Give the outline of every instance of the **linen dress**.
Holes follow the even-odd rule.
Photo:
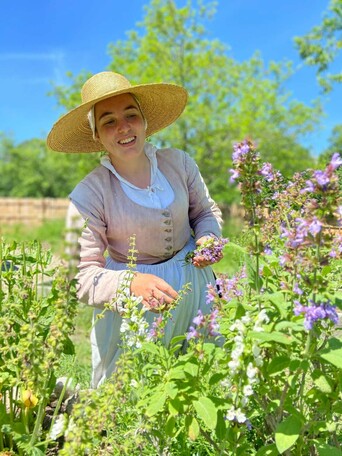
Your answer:
[[[185,284],[191,283],[191,290],[172,312],[172,317],[165,328],[164,343],[168,344],[173,337],[187,332],[199,309],[205,314],[211,310],[206,301],[207,285],[215,281],[211,267],[199,269],[190,264],[185,265],[184,260],[187,253],[195,248],[195,240],[206,235],[220,236],[222,222],[220,210],[210,196],[196,164],[188,154],[177,149],[158,149],[150,143],[145,143],[144,151],[151,163],[151,185],[146,189],[139,189],[126,181],[120,176],[107,158],[78,184],[70,195],[71,203],[68,218],[68,226],[84,226],[79,240],[80,248],[79,271],[77,275],[79,299],[94,307],[93,319],[103,311],[104,304],[115,300],[116,293],[126,273],[129,239],[133,234],[136,240],[137,256],[137,271],[161,277],[177,291]],[[120,354],[120,327],[123,319],[118,312],[106,310],[105,317],[97,321],[91,332],[92,358],[92,386],[97,387],[114,371],[116,362]],[[147,311],[144,318],[151,324],[158,314]]]

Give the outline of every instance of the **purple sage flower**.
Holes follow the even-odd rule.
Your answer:
[[[312,221],[309,226],[309,230],[312,235],[315,236],[320,232],[322,228],[322,223],[316,218],[318,217],[314,217]]]
[[[340,166],[342,165],[342,159],[339,154],[340,153],[334,153],[331,159],[330,164],[331,168],[334,170],[335,170]]]
[[[330,301],[323,302],[319,303],[315,303],[310,299],[310,306],[304,306],[298,301],[294,301],[295,304],[294,313],[297,316],[301,314],[305,314],[304,325],[305,329],[310,330],[312,329],[314,324],[319,320],[329,319],[332,323],[337,324],[338,322],[338,315],[335,306],[331,305]]]
[[[200,309],[199,308],[197,316],[193,319],[193,323],[198,327],[203,326],[203,325],[205,321],[205,317]]]
[[[260,174],[264,176],[266,180],[266,181],[270,182],[274,180],[274,172],[271,164],[267,162],[264,162],[260,171]]]
[[[191,340],[190,339],[199,337],[199,334],[197,330],[192,326],[190,326],[189,331],[186,336],[187,341]]]

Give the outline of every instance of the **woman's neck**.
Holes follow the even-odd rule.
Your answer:
[[[144,189],[150,185],[151,181],[151,167],[150,162],[147,156],[143,154],[140,160],[132,160],[125,162],[116,162],[111,160],[112,164],[120,175],[122,177],[129,182],[137,187]]]

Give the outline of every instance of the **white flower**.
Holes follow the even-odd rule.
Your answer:
[[[230,328],[231,331],[235,331],[236,330],[243,333],[245,330],[246,329],[244,325],[241,320],[236,320],[235,323],[232,324]]]
[[[227,378],[221,381],[220,383],[223,388],[230,388],[232,384],[229,378],[227,376]]]
[[[238,370],[240,366],[240,362],[238,358],[237,360],[233,360],[229,361],[228,366],[230,369],[232,374],[235,374],[237,370]]]
[[[238,336],[237,334],[234,338],[234,340],[237,344],[241,343],[239,344],[243,343],[243,338],[242,336],[238,334]]]
[[[242,323],[246,324],[250,323],[251,319],[252,318],[248,315],[250,314],[247,314],[241,318]]]
[[[138,382],[134,379],[132,379],[130,383],[130,386],[134,388],[137,388],[139,386]]]
[[[120,332],[123,333],[128,332],[130,328],[129,325],[129,320],[127,319],[123,319],[123,320],[120,327]]]
[[[253,363],[249,363],[247,367],[247,375],[249,379],[252,379],[257,375],[258,369],[251,364]]]
[[[243,386],[243,394],[246,396],[251,396],[253,394],[253,390],[251,385],[250,384]]]
[[[255,365],[259,367],[263,365],[263,358],[261,357],[257,357],[254,359]]]
[[[247,419],[245,414],[242,412],[240,408],[236,409],[233,407],[227,412],[226,417],[226,419],[230,421],[235,421],[235,420],[240,423],[244,423]]]
[[[236,419],[238,422],[239,423],[243,423],[245,422],[247,418],[245,414],[242,412],[240,408],[239,407],[236,411]]]
[[[67,423],[67,420],[64,414],[60,414],[55,421],[51,429],[50,430],[49,437],[51,440],[55,440],[64,433],[65,428]]]
[[[254,342],[252,348],[253,355],[256,359],[260,354],[261,350],[259,346],[255,343]]]
[[[231,358],[234,360],[239,359],[241,355],[243,352],[244,347],[241,343],[241,345],[235,347],[233,351],[232,349],[231,356]]]
[[[234,421],[235,419],[235,408],[233,407],[229,410],[228,411],[226,415],[226,419],[230,421]]]

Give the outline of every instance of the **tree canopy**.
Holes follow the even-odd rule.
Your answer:
[[[171,126],[152,137],[151,141],[160,146],[170,146],[183,149],[195,158],[214,198],[219,202],[230,203],[235,196],[234,190],[228,188],[228,183],[233,143],[249,137],[257,142],[263,159],[270,162],[287,176],[315,164],[310,151],[301,145],[302,138],[316,128],[321,112],[319,104],[310,107],[293,99],[283,86],[292,73],[291,62],[272,62],[266,65],[261,56],[257,52],[248,61],[240,62],[230,57],[229,48],[219,40],[209,39],[206,24],[215,13],[215,2],[189,0],[185,6],[178,7],[174,0],[152,0],[145,8],[145,15],[135,29],[127,32],[127,39],[109,44],[108,52],[112,59],[108,69],[124,74],[132,83],[166,82],[180,84],[189,91],[189,102],[183,115]],[[60,196],[59,192],[63,195],[90,169],[98,162],[98,154],[61,154],[42,152],[43,144],[37,140],[16,149],[16,154],[10,146],[13,164],[17,155],[23,148],[32,147],[31,162],[36,164],[36,169],[51,166],[45,174],[61,183],[39,183],[40,189],[33,191],[34,183],[22,185],[25,191]],[[80,87],[90,74],[84,71],[77,75],[70,74],[70,86],[56,86],[53,91],[59,104],[69,110],[80,102]],[[20,190],[0,185],[0,192],[18,192]],[[40,155],[45,157],[38,163]]]
[[[304,36],[295,38],[296,45],[302,59],[308,64],[317,68],[317,77],[319,82],[325,91],[330,91],[334,83],[342,83],[342,73],[339,68],[337,72],[334,71],[330,72],[333,64],[342,48],[342,0],[331,0],[328,9],[325,13],[321,23],[313,28]]]

